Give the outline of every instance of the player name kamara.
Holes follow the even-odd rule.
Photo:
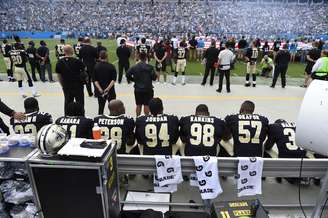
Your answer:
[[[80,124],[80,119],[74,118],[61,118],[59,123],[62,124]]]
[[[99,119],[98,122],[98,124],[103,125],[124,125],[124,119]]]
[[[259,115],[249,114],[240,114],[238,115],[239,119],[250,120],[260,120],[260,119]]]
[[[199,122],[210,123],[214,123],[214,118],[210,117],[205,117],[195,116],[191,116],[190,119],[191,122]]]
[[[157,117],[147,117],[146,122],[167,122],[167,116],[159,116]]]

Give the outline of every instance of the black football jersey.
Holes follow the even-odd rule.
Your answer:
[[[59,44],[55,46],[56,57],[59,58],[63,57],[64,55],[65,57],[64,50],[64,46],[66,45],[62,44]]]
[[[25,50],[11,50],[10,53],[10,58],[12,63],[15,67],[19,67],[24,68],[26,67],[26,64],[28,60],[28,56]]]
[[[172,145],[176,144],[179,137],[179,121],[177,117],[172,115],[160,114],[162,115],[154,116],[150,115],[146,116],[141,116],[137,118],[136,123],[136,137],[139,144],[144,146],[143,149],[143,154],[148,155],[172,155]]]
[[[246,52],[246,58],[247,56],[249,58],[249,62],[254,63],[256,63],[259,53],[257,48],[248,48]]]
[[[295,141],[296,127],[294,123],[282,122],[284,123],[277,123],[269,125],[268,138],[266,142],[265,147],[266,149],[270,149],[272,148],[274,144],[276,144],[278,149],[278,157],[281,158],[300,158],[305,157],[306,153],[306,151],[297,146]]]
[[[141,44],[137,46],[137,50],[139,54],[142,53],[146,53],[148,56],[150,52],[150,48],[151,49],[149,45],[143,44]]]
[[[224,133],[225,129],[225,122],[218,118],[210,116],[197,116],[191,115],[193,116],[182,117],[180,120],[180,136],[181,140],[185,145],[185,156],[204,156],[208,155],[213,156],[217,156],[217,154],[219,143]]]
[[[18,134],[31,134],[35,136],[36,136],[39,130],[44,126],[53,123],[53,120],[51,115],[47,113],[39,112],[38,113],[37,111],[32,113],[26,114],[26,119],[21,121],[16,120],[12,118],[11,118],[10,122],[12,126],[15,133]]]
[[[225,119],[227,127],[232,135],[234,143],[234,156],[239,157],[251,157],[255,156],[262,157],[263,149],[263,143],[267,136],[269,122],[266,117],[254,114],[237,114],[235,115],[228,115]]]
[[[177,48],[176,52],[177,58],[178,59],[186,59],[187,55],[187,48],[182,47],[178,47],[180,48]]]
[[[79,57],[80,49],[82,48],[82,44],[78,43],[74,45],[73,46],[74,52],[77,57]]]
[[[2,44],[1,47],[1,53],[2,53],[4,57],[10,57],[10,52],[12,48],[12,46],[8,44]]]
[[[113,143],[117,143],[117,152],[120,154],[126,154],[126,145],[133,145],[135,141],[134,133],[135,123],[133,119],[124,115],[117,116],[99,115],[101,116],[97,116],[94,120],[94,124],[96,122],[101,129],[103,139],[111,139]]]
[[[92,119],[86,118],[82,116],[65,116],[57,119],[55,123],[65,128],[69,136],[69,138],[84,138],[91,139],[93,138],[92,133],[92,129],[94,124]]]

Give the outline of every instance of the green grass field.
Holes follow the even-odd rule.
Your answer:
[[[107,48],[109,52],[109,60],[117,66],[116,47],[116,40],[98,40]],[[303,77],[304,68],[305,68],[304,64],[296,63],[290,63],[288,71],[288,77],[298,78]],[[187,75],[202,75],[204,71],[204,66],[198,62],[188,62],[186,71]],[[54,69],[56,62],[55,52],[54,50],[55,46],[60,40],[48,39],[50,40],[45,40],[50,51],[52,67]],[[242,62],[236,62],[235,68],[232,72],[232,76],[244,76],[246,69],[246,65]],[[0,58],[0,72],[3,73],[7,71],[2,58]],[[76,43],[76,40],[67,40],[66,44],[68,43],[72,45]],[[24,39],[23,41],[26,47],[29,39]],[[35,44],[39,47],[39,40],[34,40]],[[97,40],[92,40],[93,44],[95,45]],[[131,62],[134,63],[133,59]],[[153,65],[155,63],[152,61]]]

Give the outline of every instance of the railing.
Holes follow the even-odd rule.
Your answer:
[[[265,177],[299,177],[301,163],[301,159],[296,159],[286,158],[276,159],[264,158],[263,175]],[[139,174],[152,173],[156,171],[155,164],[155,158],[152,156],[128,155],[118,155],[118,173],[128,173]],[[303,159],[302,173],[302,177],[323,177],[328,169],[328,159]],[[237,173],[238,158],[217,158],[218,162],[218,166],[220,175],[225,176],[231,176]],[[181,157],[182,172],[185,174],[193,173],[195,171],[194,167],[194,163],[192,157]]]

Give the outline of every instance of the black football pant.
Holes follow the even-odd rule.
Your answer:
[[[280,74],[281,78],[281,83],[282,87],[285,87],[286,85],[286,75],[288,67],[289,66],[281,66],[277,65],[275,68],[274,73],[274,75],[272,83],[272,87],[274,87],[276,84],[277,80]]]
[[[119,74],[118,83],[121,83],[122,81],[123,74],[123,70],[124,70],[126,74],[129,69],[130,65],[130,63],[128,62],[119,62],[118,65],[119,70]],[[130,83],[130,81],[127,82]]]
[[[203,78],[202,85],[205,85],[207,81],[207,77],[208,77],[210,71],[210,85],[213,85],[214,80],[214,76],[216,68],[212,65],[214,64],[208,65],[210,64],[206,64],[204,77]]]
[[[98,96],[98,114],[100,115],[104,114],[104,108],[107,100],[108,102],[108,103],[112,100],[116,99],[116,95],[110,95],[106,97]]]
[[[8,126],[4,123],[4,122],[0,117],[0,133],[6,133],[4,134],[10,135],[10,131]]]
[[[45,77],[45,73],[47,70],[48,76],[49,81],[53,81],[52,74],[51,64],[49,63],[45,63],[47,64],[41,64],[40,67],[40,77],[41,81],[45,82],[46,81]]]
[[[32,75],[32,79],[35,81],[37,81],[36,74],[36,69],[39,75],[41,80],[40,64],[37,62],[30,61],[31,71]]]
[[[87,70],[88,78],[86,84],[87,91],[89,96],[92,96],[93,94],[92,88],[93,78],[93,74],[94,66],[89,66],[88,68],[87,66]]]
[[[76,102],[81,104],[84,110],[84,91],[83,86],[79,87],[72,87],[64,89],[63,89],[65,101],[64,103],[64,107],[65,117],[67,114],[67,105],[70,103],[75,101]]]
[[[219,70],[219,86],[218,90],[221,91],[222,91],[223,81],[224,76],[226,79],[226,86],[227,92],[230,92],[230,70]]]

